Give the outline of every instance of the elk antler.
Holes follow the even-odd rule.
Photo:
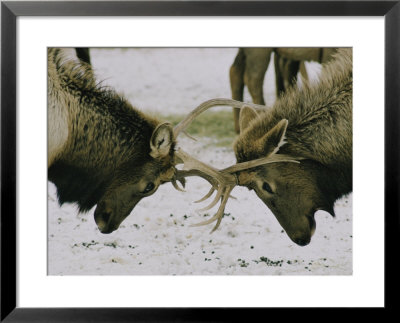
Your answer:
[[[217,221],[217,222],[211,232],[215,231],[218,227],[222,219],[224,210],[231,192],[236,185],[238,184],[236,175],[232,173],[225,173],[194,158],[179,148],[174,155],[177,157],[183,162],[184,166],[183,170],[178,170],[176,177],[178,180],[190,176],[200,176],[209,182],[212,186],[209,192],[201,199],[196,202],[201,202],[207,199],[212,195],[214,191],[218,191],[213,201],[206,207],[200,210],[203,211],[213,208],[221,198],[221,203],[217,212],[212,218],[206,221],[196,224],[196,226],[201,225],[205,225]]]
[[[184,165],[182,170],[177,170],[173,184],[177,189],[176,180],[184,184],[185,177],[194,176],[198,176],[208,181],[212,186],[209,192],[197,202],[201,202],[211,197],[214,191],[217,191],[216,195],[212,202],[206,207],[202,209],[202,211],[210,209],[216,205],[221,198],[221,203],[216,214],[210,219],[197,224],[194,226],[205,225],[217,221],[211,232],[214,232],[219,226],[223,217],[226,204],[234,187],[240,184],[237,176],[237,172],[269,163],[282,162],[294,162],[298,163],[299,158],[295,158],[284,155],[272,154],[266,157],[241,163],[236,164],[224,169],[219,170],[196,159],[185,152],[180,147],[175,153],[175,163]],[[174,127],[174,138],[176,139],[181,132],[185,130],[196,117],[203,112],[214,106],[231,106],[237,108],[242,108],[245,106],[250,106],[257,109],[262,108],[266,109],[264,106],[227,99],[213,99],[203,103],[186,116],[187,117]]]
[[[252,107],[256,109],[261,109],[265,110],[266,108],[265,106],[233,100],[232,99],[216,98],[218,99],[213,99],[206,101],[201,104],[187,115],[181,122],[174,127],[174,138],[176,139],[180,133],[186,129],[196,117],[207,110],[212,107],[219,106],[230,106],[236,108],[242,108],[246,106]]]

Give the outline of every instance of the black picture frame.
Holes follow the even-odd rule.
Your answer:
[[[396,300],[390,290],[400,284],[397,273],[391,274],[398,251],[396,240],[398,236],[400,224],[399,217],[399,133],[400,53],[400,0],[394,1],[99,1],[75,1],[71,2],[45,1],[40,2],[8,1],[1,2],[1,287],[1,321],[8,322],[129,322],[173,322],[238,321],[242,315],[265,318],[265,311],[279,310],[264,308],[253,309],[233,308],[106,308],[19,308],[16,304],[17,297],[16,230],[16,101],[16,19],[20,16],[384,16],[385,24],[385,199],[385,310],[396,309]],[[294,312],[284,308],[286,317]]]

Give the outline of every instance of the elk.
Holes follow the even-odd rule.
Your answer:
[[[98,228],[103,233],[110,233],[117,229],[141,199],[154,193],[160,184],[175,180],[175,161],[174,152],[176,140],[173,136],[173,127],[168,123],[164,123],[146,115],[132,106],[112,89],[99,86],[95,80],[90,66],[81,62],[77,57],[74,49],[48,48],[48,179],[56,185],[59,205],[68,202],[77,203],[80,212],[88,211],[97,204],[93,215]]]
[[[296,83],[297,75],[300,69],[302,75],[305,80],[308,78],[305,70],[304,61],[313,61],[321,63],[327,63],[331,59],[333,54],[337,51],[337,48],[240,48],[229,71],[232,96],[233,100],[243,101],[243,94],[244,86],[247,86],[253,102],[260,105],[265,105],[263,93],[263,83],[266,72],[269,65],[271,55],[274,51],[274,60],[276,84],[276,95],[278,97],[290,87]],[[235,131],[239,134],[239,110],[234,108],[234,123]]]
[[[211,190],[202,200],[209,198],[217,190],[215,198],[208,208],[213,207],[221,198],[221,204],[216,214],[209,220],[198,224],[202,225],[217,222],[213,229],[217,229],[222,219],[225,206],[234,187],[240,185],[254,191],[272,212],[291,240],[302,247],[309,244],[316,227],[314,215],[317,210],[324,210],[334,216],[334,204],[336,200],[352,191],[352,49],[340,49],[332,61],[324,66],[320,82],[312,84],[306,82],[301,89],[294,87],[290,89],[269,109],[255,104],[226,99],[210,100],[191,113],[185,124],[189,124],[198,114],[215,105],[230,105],[235,108],[240,108],[240,134],[234,143],[234,147],[237,163],[225,169],[219,170],[199,162],[181,153],[180,158],[186,162],[186,173],[179,171],[176,178],[196,175],[205,178],[212,186]]]

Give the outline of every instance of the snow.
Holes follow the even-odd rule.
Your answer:
[[[184,193],[176,190],[169,183],[162,185],[154,195],[141,200],[117,231],[107,235],[101,234],[97,228],[93,216],[94,208],[84,215],[72,204],[58,205],[55,186],[48,182],[48,275],[352,275],[352,194],[339,200],[335,205],[336,218],[323,211],[318,211],[315,217],[317,228],[310,244],[304,247],[298,246],[290,240],[270,211],[254,193],[242,187],[236,187],[231,194],[237,199],[230,199],[225,210],[227,214],[218,229],[212,233],[213,224],[202,226],[191,226],[213,215],[218,206],[206,213],[195,211],[208,203],[193,203],[209,191],[209,184],[200,178],[189,178]],[[102,49],[91,49],[92,63],[99,80],[112,86],[130,100],[133,105],[148,113],[157,114],[187,113],[203,101],[218,97],[230,97],[229,68],[235,56],[237,48],[146,48]],[[180,146],[198,158],[219,168],[228,166],[236,162],[231,148],[215,147],[211,139],[203,138],[196,142],[184,137],[178,142]],[[264,84],[266,103],[272,105],[274,98],[273,66],[269,67]],[[307,68],[316,76],[319,69],[318,64],[307,64]],[[245,100],[251,101],[246,91]]]

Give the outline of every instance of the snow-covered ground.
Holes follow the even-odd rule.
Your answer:
[[[218,229],[210,235],[213,224],[196,227],[191,225],[202,221],[216,212],[217,206],[206,214],[195,211],[208,203],[193,203],[208,192],[209,184],[200,178],[188,178],[185,194],[175,190],[171,184],[163,184],[155,194],[140,201],[118,230],[106,236],[99,232],[93,218],[94,207],[88,214],[79,214],[75,205],[68,204],[58,207],[55,185],[48,183],[48,274],[53,275],[352,275],[352,193],[335,204],[336,219],[321,210],[316,215],[317,228],[310,244],[305,247],[298,246],[290,240],[273,215],[255,194],[242,187],[236,187],[232,193],[237,199],[230,199],[225,210],[227,214]],[[168,114],[188,112],[202,102],[215,97],[230,97],[229,68],[237,52],[235,48],[195,48],[173,49],[144,48],[140,49],[91,49],[92,63],[99,80],[105,79],[104,83],[112,86],[130,100],[133,105],[147,112]],[[178,144],[198,158],[219,168],[232,165],[235,161],[232,149],[213,146],[211,139],[202,138],[197,143],[183,137]],[[270,65],[264,85],[267,105],[274,102],[273,69]],[[309,71],[318,71],[317,64],[308,64]],[[245,100],[251,100],[246,92]]]

